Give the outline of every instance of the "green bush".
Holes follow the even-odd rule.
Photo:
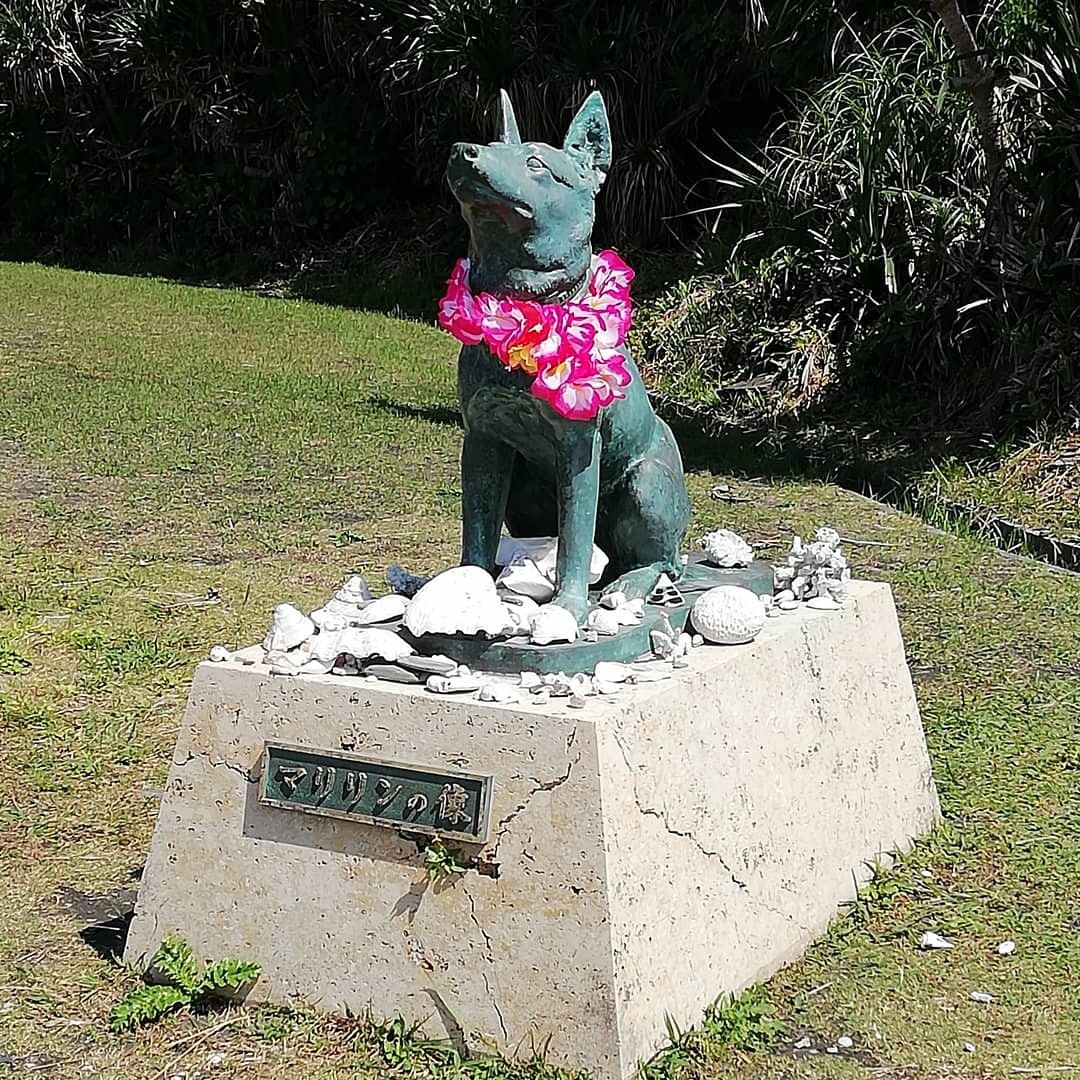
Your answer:
[[[723,198],[706,213],[716,242],[703,253],[703,272],[645,306],[640,333],[649,373],[665,396],[686,407],[729,416],[789,411],[860,382],[875,388],[928,388],[946,411],[977,408],[980,417],[1063,405],[1080,379],[1080,296],[1074,223],[1080,189],[1077,134],[1080,102],[1080,16],[1067,0],[1053,0],[1038,18],[1014,4],[997,4],[978,27],[1003,71],[1000,110],[1006,165],[994,182],[988,177],[969,98],[948,84],[957,62],[939,26],[920,15],[856,47],[841,59],[835,74],[795,100],[792,115],[775,130],[760,152],[725,167],[715,183]]]

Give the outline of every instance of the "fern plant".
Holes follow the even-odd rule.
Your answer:
[[[151,961],[150,969],[168,979],[168,983],[142,986],[130,992],[113,1008],[109,1026],[118,1033],[155,1021],[179,1007],[197,1005],[227,989],[235,990],[258,979],[261,969],[257,963],[227,957],[201,968],[188,944],[180,938],[170,937],[164,940]]]

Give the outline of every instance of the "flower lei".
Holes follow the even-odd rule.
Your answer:
[[[631,322],[630,284],[635,274],[611,249],[594,255],[585,296],[565,304],[546,304],[483,293],[474,296],[468,284],[469,260],[457,261],[439,308],[438,323],[465,345],[485,343],[504,366],[534,376],[530,391],[570,420],[593,419],[601,408],[625,396],[621,391],[632,379],[625,367],[628,358],[619,351]]]

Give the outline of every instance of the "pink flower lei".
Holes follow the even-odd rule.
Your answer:
[[[469,260],[457,260],[439,309],[438,323],[465,345],[484,343],[505,366],[534,376],[530,391],[568,419],[583,420],[595,418],[601,408],[626,395],[620,390],[632,381],[620,349],[631,322],[630,284],[635,274],[614,251],[605,250],[594,256],[585,296],[565,304],[546,304],[483,293],[474,296],[468,284]]]

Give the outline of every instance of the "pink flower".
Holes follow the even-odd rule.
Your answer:
[[[632,380],[620,347],[630,326],[631,313],[629,287],[635,274],[613,251],[606,250],[595,256],[585,296],[569,304],[545,304],[482,293],[474,297],[468,285],[469,260],[457,261],[439,309],[439,324],[467,345],[484,341],[503,365],[533,375],[532,392],[561,415],[580,420],[595,418],[599,409],[624,396],[622,389]]]

